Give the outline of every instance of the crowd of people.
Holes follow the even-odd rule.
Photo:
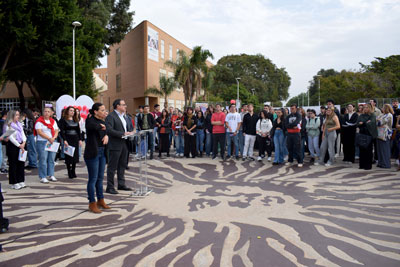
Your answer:
[[[69,180],[77,177],[75,169],[82,155],[88,170],[87,191],[90,211],[97,213],[110,208],[104,201],[103,180],[107,164],[107,182],[106,193],[118,195],[118,190],[132,191],[125,183],[124,173],[128,166],[130,154],[135,153],[137,159],[147,158],[154,159],[154,152],[158,151],[158,158],[171,156],[171,151],[175,152],[174,157],[180,160],[182,158],[209,157],[215,160],[219,154],[222,160],[267,161],[274,165],[292,165],[296,161],[298,167],[302,168],[308,152],[310,164],[330,166],[334,164],[339,153],[343,150],[343,161],[347,164],[352,164],[359,160],[359,169],[370,170],[375,162],[379,168],[392,168],[391,157],[398,160],[400,148],[400,111],[397,100],[378,108],[374,99],[367,103],[355,105],[349,104],[339,111],[335,108],[333,100],[328,100],[325,106],[321,106],[319,114],[313,109],[306,110],[293,104],[288,108],[274,108],[266,104],[261,111],[255,112],[253,104],[246,104],[238,109],[233,100],[229,107],[224,108],[219,104],[207,108],[204,113],[200,107],[189,107],[184,111],[171,107],[162,110],[158,104],[151,113],[148,105],[140,106],[136,115],[127,114],[127,106],[124,100],[118,99],[113,102],[112,111],[108,112],[103,104],[95,102],[85,122],[80,116],[78,109],[70,105],[62,111],[61,119],[57,120],[53,107],[47,104],[41,114],[38,109],[21,111],[15,110],[3,111],[0,123],[0,142],[0,159],[1,173],[8,174],[9,182],[12,189],[19,190],[26,187],[25,178],[25,169],[38,169],[38,176],[40,183],[57,182],[54,172],[57,159],[64,159]],[[26,162],[20,158],[27,151]],[[113,182],[117,173],[117,187]]]

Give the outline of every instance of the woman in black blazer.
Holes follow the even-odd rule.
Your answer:
[[[105,152],[105,147],[108,142],[108,137],[106,134],[106,128],[105,124],[106,110],[104,105],[100,103],[95,103],[90,111],[91,115],[86,121],[86,127],[87,139],[84,154],[84,159],[87,166],[89,179],[88,180],[87,188],[89,203],[89,210],[94,213],[102,213],[99,208],[110,209],[110,207],[105,203],[103,193],[103,181],[106,161]],[[95,200],[95,192],[97,196],[97,204]]]
[[[158,128],[158,132],[160,137],[159,156],[161,159],[161,154],[162,152],[166,152],[168,157],[170,156],[169,152],[170,148],[169,136],[171,131],[171,122],[170,117],[167,110],[165,109],[164,109],[161,116],[156,119],[156,123]]]

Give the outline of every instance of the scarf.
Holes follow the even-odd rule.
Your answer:
[[[50,120],[50,124],[47,124],[45,121],[44,117],[42,116],[40,117],[39,117],[35,123],[34,132],[34,136],[37,136],[36,127],[36,123],[40,122],[41,123],[49,129],[51,130],[52,138],[55,134],[55,131],[53,126],[54,126],[55,121],[54,119],[50,117],[49,120]]]
[[[13,123],[15,122],[11,122],[10,127],[14,129],[15,131],[16,129],[16,140],[20,143],[24,142],[23,141],[22,130],[23,132],[22,124],[19,122]]]
[[[192,124],[193,120],[192,122],[193,115],[194,114],[190,115],[187,115],[188,118],[187,123],[187,127],[189,130],[192,126]]]

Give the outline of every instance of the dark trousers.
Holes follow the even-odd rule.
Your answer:
[[[368,170],[372,168],[373,154],[373,142],[371,142],[367,148],[362,148],[364,147],[359,146],[360,151],[360,155],[359,164],[360,169],[363,169]]]
[[[295,157],[297,159],[298,163],[303,163],[303,161],[301,155],[301,134],[299,133],[288,133],[287,136],[287,146],[289,154],[288,161],[289,162],[293,162]]]
[[[103,182],[106,159],[104,149],[103,147],[98,148],[98,153],[96,157],[91,159],[84,159],[87,166],[88,172],[88,179],[87,188],[89,203],[95,202],[95,192],[98,200],[102,199],[104,198],[103,193]]]
[[[184,135],[184,155],[185,157],[189,157],[190,152],[191,154],[191,156],[194,157],[196,156],[196,135],[190,135],[186,133]]]
[[[24,167],[25,163],[23,162],[18,160],[18,157],[20,148],[16,147],[10,140],[8,143],[7,141],[7,152],[9,164],[9,184],[13,185],[14,184],[20,183],[25,181]]]
[[[373,157],[374,155],[373,159],[374,161],[378,161],[378,151],[377,144],[377,140],[375,137],[372,142],[373,142]]]
[[[272,145],[271,138],[267,136],[266,137],[262,137],[258,135],[257,136],[257,140],[259,152],[259,156],[263,157],[265,156],[265,152],[267,152],[268,157],[271,157],[272,155]]]
[[[225,140],[226,134],[224,133],[215,133],[217,134],[213,134],[213,155],[215,158],[218,154],[218,143],[220,146],[221,157],[224,157],[225,151]]]
[[[117,174],[118,186],[125,186],[125,180],[124,175],[126,167],[127,162],[126,158],[127,158],[128,149],[125,142],[124,142],[120,150],[109,150],[109,157],[107,171],[107,188],[114,188],[114,179],[115,173],[117,170]]]
[[[356,129],[354,128],[343,128],[341,135],[341,137],[343,145],[343,152],[344,156],[343,161],[346,161],[354,163],[355,159],[355,139]]]

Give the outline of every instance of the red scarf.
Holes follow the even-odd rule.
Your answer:
[[[43,116],[41,116],[36,120],[34,128],[34,136],[37,136],[36,128],[36,124],[39,122],[41,123],[49,129],[51,130],[52,138],[55,134],[55,131],[53,126],[54,126],[55,121],[54,119],[50,117],[49,120],[50,120],[50,124],[47,124],[45,121]]]

